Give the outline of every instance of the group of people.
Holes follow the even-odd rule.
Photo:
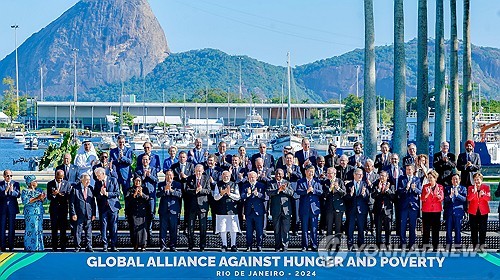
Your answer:
[[[417,219],[422,218],[422,244],[430,249],[438,250],[441,219],[446,220],[446,246],[460,248],[462,219],[468,214],[470,224],[472,244],[476,249],[484,249],[490,196],[490,188],[483,182],[479,155],[473,152],[474,141],[465,142],[465,152],[456,156],[448,151],[450,145],[446,142],[440,143],[441,150],[434,155],[432,170],[426,154],[416,155],[416,145],[410,144],[401,164],[399,154],[389,153],[389,143],[380,144],[381,153],[372,160],[363,154],[362,143],[354,143],[352,156],[337,155],[335,143],[329,144],[327,155],[323,156],[310,147],[309,139],[302,139],[302,149],[294,152],[290,146],[283,148],[283,155],[276,159],[268,151],[265,143],[260,143],[258,153],[247,156],[245,147],[239,147],[238,154],[230,155],[225,142],[219,142],[217,153],[211,154],[202,146],[202,139],[196,139],[194,149],[179,152],[175,146],[169,148],[169,156],[161,164],[159,156],[152,152],[152,143],[144,143],[144,152],[137,157],[135,170],[132,169],[133,151],[125,145],[125,138],[119,135],[116,148],[97,155],[91,142],[85,140],[72,165],[71,154],[65,154],[63,164],[56,168],[54,180],[48,182],[46,193],[39,188],[33,175],[25,176],[27,188],[20,191],[19,183],[12,180],[12,171],[4,170],[4,181],[0,182],[0,244],[2,250],[13,249],[15,216],[19,211],[16,198],[22,197],[26,224],[25,249],[29,251],[43,250],[43,202],[48,198],[52,237],[52,250],[66,250],[66,231],[71,224],[76,250],[92,251],[92,222],[98,215],[104,251],[117,251],[117,235],[118,213],[121,208],[120,195],[124,197],[125,214],[130,227],[131,244],[135,251],[143,251],[151,244],[152,223],[157,212],[161,226],[159,230],[160,251],[177,251],[178,232],[184,230],[188,238],[188,251],[193,251],[196,245],[203,252],[207,245],[207,224],[210,220],[215,234],[221,235],[222,251],[237,251],[236,238],[246,224],[246,251],[261,251],[268,220],[272,221],[276,251],[288,251],[290,234],[297,235],[300,228],[302,250],[318,251],[318,236],[324,234],[331,237],[331,249],[339,250],[343,233],[347,233],[347,250],[362,250],[365,246],[365,233],[374,235],[379,249],[399,247],[410,250],[415,250]],[[400,244],[391,243],[392,221],[396,223],[396,233],[400,238]],[[199,228],[199,244],[195,243],[196,220]],[[185,229],[179,225],[183,208]],[[158,175],[162,171],[165,179],[160,182]],[[7,241],[5,236],[7,220],[9,225]],[[353,236],[356,229],[357,233],[356,243]]]

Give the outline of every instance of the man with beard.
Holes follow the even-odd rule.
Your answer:
[[[474,151],[475,143],[471,140],[467,140],[465,143],[465,148],[466,152],[459,154],[457,161],[457,168],[461,173],[461,178],[460,185],[467,187],[474,185],[473,177],[476,173],[480,171],[481,167],[481,162],[479,154],[472,152]]]
[[[216,218],[216,234],[220,233],[222,244],[222,252],[227,251],[227,233],[230,233],[231,241],[231,252],[237,252],[236,239],[237,233],[240,232],[240,227],[238,217],[237,203],[240,199],[239,186],[231,181],[231,174],[228,170],[222,172],[221,180],[217,184],[213,192],[213,196],[217,205],[218,203],[218,211]]]
[[[354,155],[352,155],[349,159],[348,164],[354,167],[355,168],[359,168],[363,169],[366,161],[368,158],[364,155],[363,154],[363,144],[360,142],[355,142],[353,146]]]

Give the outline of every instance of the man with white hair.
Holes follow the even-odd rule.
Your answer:
[[[444,186],[448,186],[451,185],[451,178],[453,174],[453,171],[456,167],[456,158],[454,154],[449,152],[449,142],[443,141],[440,145],[441,150],[437,153],[434,154],[433,161],[433,166],[435,170],[439,175],[439,178],[437,179],[437,183]]]
[[[264,208],[266,186],[262,183],[257,181],[257,173],[253,171],[248,173],[248,182],[243,185],[242,189],[241,198],[244,199],[244,209],[245,213],[247,230],[246,231],[246,251],[251,251],[253,240],[253,234],[255,230],[257,251],[262,252],[262,241],[264,221],[265,207]]]
[[[80,178],[80,182],[71,190],[69,202],[69,209],[71,220],[75,223],[76,227],[74,232],[75,252],[80,252],[82,244],[86,244],[85,252],[93,252],[92,243],[92,221],[95,220],[96,214],[95,198],[93,194],[93,189],[90,183],[91,176],[85,172]],[[85,236],[86,242],[82,242],[82,236]]]

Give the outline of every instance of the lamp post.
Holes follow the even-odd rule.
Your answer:
[[[10,27],[14,29],[15,41],[15,53],[16,71],[16,98],[17,112],[18,116],[20,112],[19,95],[19,80],[18,61],[18,56],[17,37],[17,29],[20,27],[16,24]]]
[[[72,49],[74,56],[74,87],[73,106],[73,116],[74,120],[73,122],[75,125],[75,137],[76,135],[76,111],[77,93],[77,52],[80,50],[76,48],[74,48]]]

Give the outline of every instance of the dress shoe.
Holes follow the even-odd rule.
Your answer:
[[[205,248],[204,247],[200,247],[199,252],[204,252],[205,250]]]
[[[103,252],[108,252],[108,250],[109,249],[105,248],[104,247]]]
[[[273,251],[278,252],[282,249],[276,248],[274,248],[276,249]]]
[[[113,252],[119,252],[119,251],[116,247],[112,247],[110,251]]]
[[[171,247],[170,250],[170,252],[177,252],[177,249],[175,247]]]
[[[318,248],[317,247],[313,247],[312,250],[314,252],[318,252]]]
[[[73,251],[78,252],[82,251],[81,250],[81,248],[77,248]]]
[[[298,235],[297,231],[293,231],[291,235],[294,236],[298,236]]]
[[[288,250],[288,246],[284,246],[282,249],[283,252],[287,252]]]
[[[145,249],[147,248],[143,247],[139,250],[142,251],[143,251],[143,252],[147,250]]]
[[[246,252],[250,252],[251,251],[251,247],[246,247],[245,250]]]
[[[187,252],[192,252],[193,250],[193,248],[192,247],[188,247]]]
[[[93,252],[95,251],[91,248],[87,248],[86,247],[85,252]]]
[[[221,250],[222,252],[226,252],[227,250],[227,246],[222,246]]]
[[[303,247],[301,248],[301,252],[306,252],[307,250],[307,248]]]
[[[167,252],[167,248],[166,247],[162,247],[164,248],[161,248],[159,252]]]
[[[262,247],[258,246],[257,248],[257,252],[262,252],[262,250],[263,252]]]
[[[238,250],[237,246],[231,246],[231,252],[238,252]]]

